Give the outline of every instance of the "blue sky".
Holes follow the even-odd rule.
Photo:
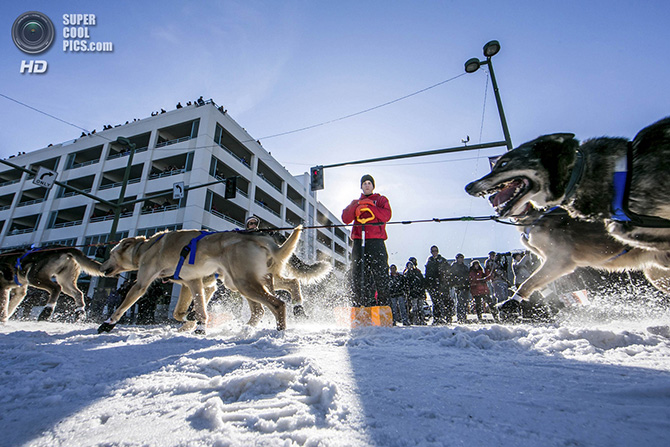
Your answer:
[[[119,124],[203,95],[227,107],[229,114],[295,175],[306,171],[310,166],[457,146],[468,134],[472,143],[497,141],[503,138],[494,98],[485,70],[464,76],[394,104],[313,129],[273,138],[265,137],[336,119],[390,101],[462,74],[465,60],[482,56],[482,45],[497,38],[503,49],[493,60],[512,139],[516,146],[545,133],[573,132],[581,139],[606,135],[632,138],[640,128],[670,114],[669,59],[663,50],[669,36],[670,3],[662,1],[506,1],[358,1],[247,1],[75,2],[35,1],[1,5],[0,92],[81,127],[101,130],[103,124]],[[360,193],[358,181],[363,173],[374,175],[379,192],[390,198],[395,221],[492,214],[488,201],[467,196],[462,187],[488,170],[487,157],[503,151],[499,148],[373,164],[327,169],[319,199],[337,213]],[[431,244],[437,244],[444,255],[484,256],[489,250],[505,251],[521,246],[516,229],[495,223],[470,223],[390,225],[388,246],[391,261],[403,266],[409,256],[426,259]],[[81,131],[0,97],[3,114],[1,157],[78,137]],[[45,75],[20,75],[20,61],[27,58],[11,42],[11,24],[21,13],[31,10],[43,12],[55,22],[57,38],[50,50],[39,57],[50,63]],[[95,13],[98,24],[90,29],[91,41],[112,41],[114,53],[78,54],[62,52],[63,13]]]

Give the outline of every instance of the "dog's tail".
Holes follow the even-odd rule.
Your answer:
[[[83,252],[77,249],[73,248],[68,250],[68,254],[76,261],[84,272],[92,276],[105,276],[103,272],[100,271],[100,263],[85,256]]]
[[[332,267],[331,263],[326,261],[319,261],[313,264],[307,264],[298,257],[292,254],[286,266],[286,271],[289,276],[298,280],[304,283],[314,283],[319,281],[322,279],[331,271]]]
[[[301,224],[297,227],[296,227],[288,238],[282,245],[278,247],[274,254],[275,260],[280,267],[280,272],[282,270],[296,249],[298,244],[299,238],[303,228]]]

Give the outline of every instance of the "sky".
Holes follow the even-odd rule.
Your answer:
[[[502,50],[492,59],[513,145],[553,132],[572,132],[581,140],[605,135],[632,138],[643,127],[669,114],[670,91],[667,87],[670,61],[662,49],[669,36],[670,3],[663,1],[512,1],[508,2],[468,1],[224,1],[186,2],[169,0],[158,2],[105,1],[53,1],[3,2],[0,6],[0,57],[1,157],[77,138],[82,128],[90,130],[150,116],[152,112],[203,96],[223,105],[234,119],[295,176],[311,167],[458,146],[468,136],[471,144],[499,141],[504,138],[487,70],[464,75],[463,62],[473,57],[483,58],[482,47],[488,40],[498,39]],[[325,189],[317,197],[336,215],[360,193],[359,180],[367,172],[376,179],[376,191],[390,198],[394,222],[465,216],[488,216],[494,212],[486,200],[467,196],[463,186],[488,172],[488,157],[501,154],[504,147],[386,162],[325,169]],[[459,251],[468,257],[485,256],[489,250],[504,251],[521,247],[515,228],[492,222],[389,224],[389,260],[402,266],[411,255],[425,260],[433,243],[450,259]],[[10,36],[13,22],[21,14],[34,9],[51,17],[57,31],[54,46],[36,58],[49,62],[44,74],[20,74],[21,61],[30,58],[15,46]],[[113,42],[113,53],[64,53],[62,15],[66,13],[96,14],[96,25],[89,28],[90,42]],[[54,117],[43,115],[12,100],[19,101]],[[395,101],[440,83],[420,93]]]
[[[453,446],[546,447],[583,446],[596,447],[667,446],[670,429],[670,329],[667,306],[655,306],[652,296],[642,290],[591,297],[591,305],[563,310],[556,324],[480,325],[345,328],[334,323],[332,309],[319,306],[309,297],[305,304],[310,320],[297,323],[290,314],[287,331],[277,332],[269,311],[256,329],[243,325],[248,313],[211,328],[207,336],[193,336],[168,325],[144,326],[118,325],[110,334],[98,335],[94,323],[36,322],[37,307],[30,321],[11,320],[0,326],[0,424],[3,428],[0,447],[168,447],[244,447],[248,446],[317,447],[436,447]]]

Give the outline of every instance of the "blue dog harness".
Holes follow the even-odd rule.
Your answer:
[[[217,232],[201,231],[201,234],[195,237],[185,246],[183,248],[180,254],[180,258],[173,276],[173,279],[177,280],[181,279],[179,275],[187,256],[188,256],[188,264],[192,266],[195,262],[195,259],[198,241],[199,241],[206,236]]]
[[[21,286],[23,285],[19,282],[18,275],[18,271],[22,270],[22,260],[27,256],[33,253],[37,252],[41,250],[41,248],[31,248],[31,249],[22,255],[18,258],[15,264],[14,281],[16,285]]]
[[[631,142],[628,142],[626,154],[620,157],[615,164],[615,170],[613,180],[613,195],[611,205],[611,219],[620,223],[628,223],[635,226],[651,228],[670,228],[670,220],[654,216],[650,216],[640,215],[631,211],[628,206],[632,175],[633,168],[632,164],[633,158],[633,146]]]

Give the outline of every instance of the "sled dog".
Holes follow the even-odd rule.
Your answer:
[[[263,305],[267,306],[275,316],[278,330],[286,329],[286,311],[284,302],[273,295],[273,278],[283,278],[282,272],[296,248],[302,228],[298,225],[283,245],[277,245],[271,236],[238,232],[203,232],[196,230],[182,230],[158,233],[147,239],[142,236],[125,238],[111,250],[109,259],[102,264],[101,271],[108,275],[116,275],[122,272],[137,270],[137,282],[132,286],[123,302],[110,318],[99,327],[98,332],[110,332],[124,313],[140,298],[155,279],[168,277],[189,289],[188,296],[193,300],[198,333],[204,333],[207,320],[206,302],[213,291],[213,283],[217,275],[228,289],[239,292],[249,301],[256,314],[252,313],[250,325],[258,322]],[[183,301],[187,301],[187,292],[183,292],[174,317],[182,322],[186,315]],[[186,247],[192,248],[185,254]],[[197,245],[192,244],[199,237]]]
[[[591,267],[608,271],[643,270],[647,279],[658,289],[670,295],[670,253],[643,249],[627,246],[610,235],[601,221],[589,221],[573,218],[563,209],[557,208],[549,212],[543,212],[530,206],[523,215],[514,218],[523,234],[521,240],[524,245],[542,259],[542,265],[520,286],[512,299],[528,299],[533,292],[542,289],[555,280],[574,271],[578,267]]]
[[[642,129],[631,142],[623,138],[602,137],[589,140],[580,145],[573,134],[563,133],[542,136],[524,144],[500,157],[490,173],[466,186],[466,193],[477,196],[493,195],[490,200],[501,217],[509,217],[521,213],[528,201],[539,208],[562,206],[574,217],[604,222],[607,231],[624,244],[634,247],[658,250],[670,250],[670,194],[667,189],[670,179],[668,164],[670,157],[670,116]]]
[[[331,271],[331,264],[323,260],[312,264],[307,264],[293,253],[287,263],[284,272],[285,276],[275,277],[267,284],[269,292],[274,294],[274,290],[284,290],[290,292],[294,314],[299,317],[305,317],[302,301],[301,283],[315,283],[324,278]],[[173,313],[174,318],[178,321],[186,321],[179,331],[189,331],[195,329],[196,322],[190,319],[189,311],[193,298],[188,287],[182,287],[177,304]],[[247,298],[251,313],[251,318],[248,324],[255,325],[262,318],[264,311],[263,306]],[[217,280],[215,275],[204,279],[206,303],[208,303],[217,288]],[[276,242],[276,237],[272,235]],[[283,243],[286,238],[282,238]]]
[[[85,305],[83,293],[78,289],[76,282],[82,270],[88,274],[95,276],[104,276],[100,271],[101,264],[88,258],[78,249],[71,247],[50,247],[0,255],[0,269],[2,273],[0,277],[0,322],[6,322],[26,296],[27,287],[31,286],[49,292],[50,296],[45,307],[38,317],[40,321],[48,320],[52,314],[61,291],[75,299],[76,307],[76,317],[78,321],[85,317]]]

